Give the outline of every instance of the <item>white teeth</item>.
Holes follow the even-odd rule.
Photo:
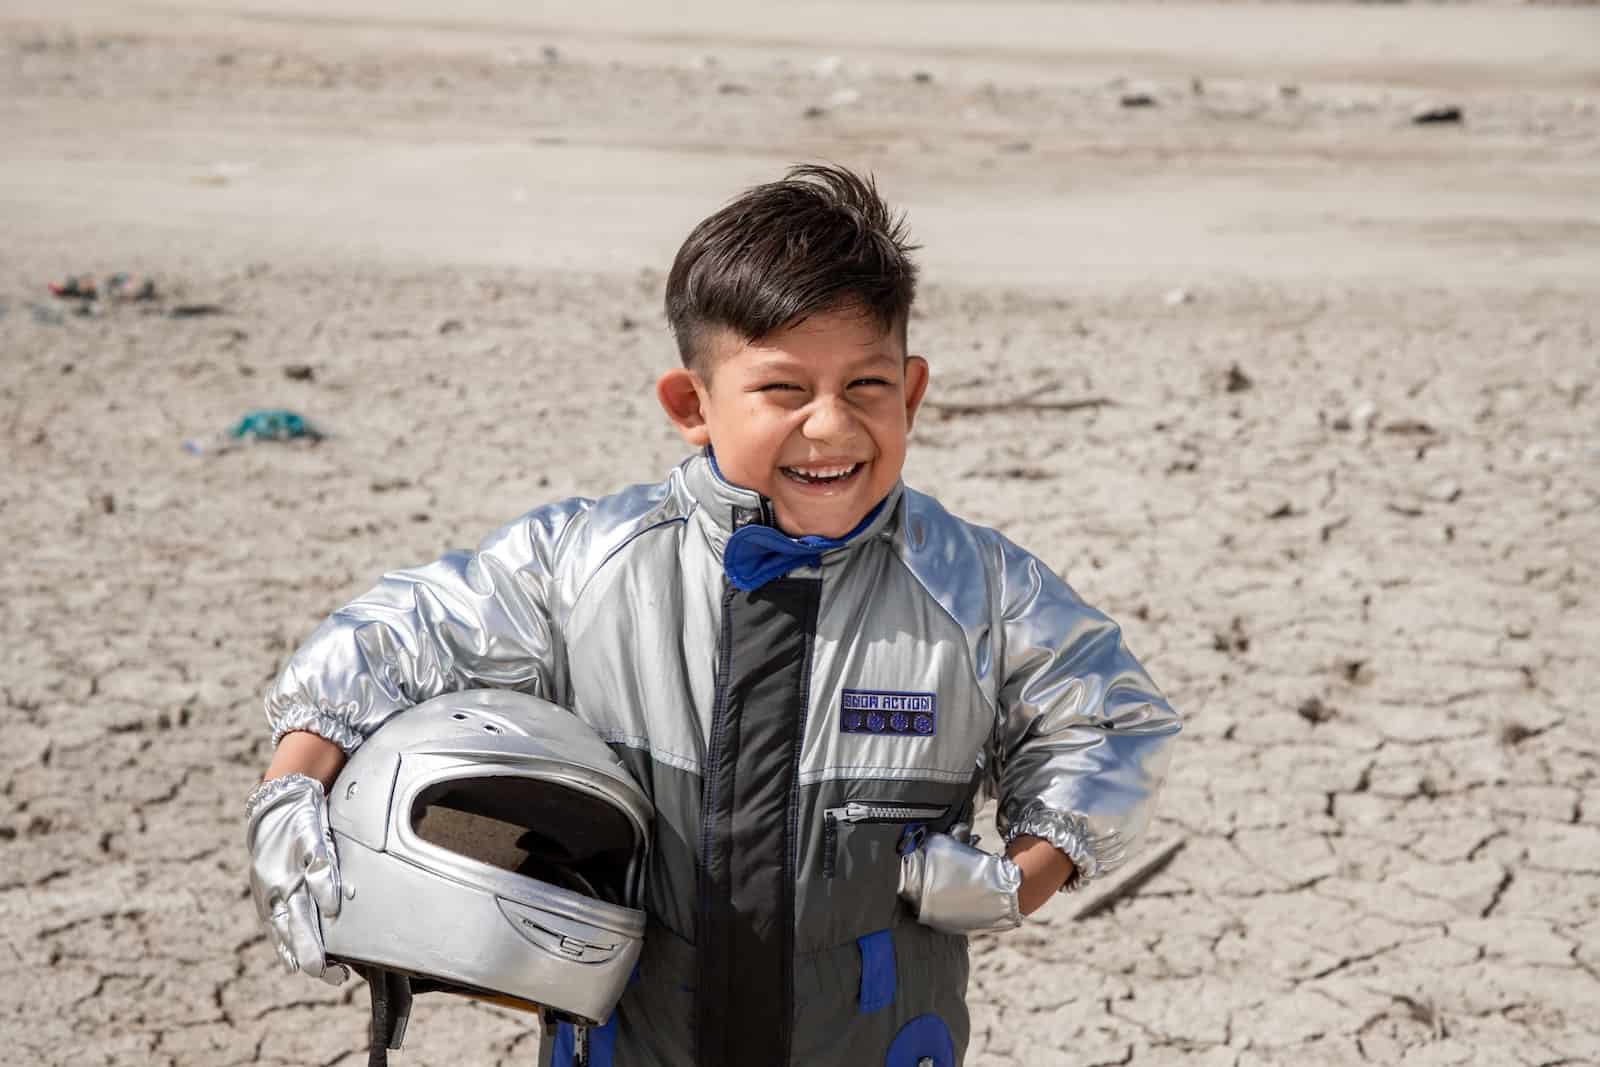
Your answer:
[[[787,472],[802,479],[816,481],[824,481],[839,478],[853,473],[861,464],[851,464],[847,465],[823,468],[805,468],[793,467],[783,468]]]

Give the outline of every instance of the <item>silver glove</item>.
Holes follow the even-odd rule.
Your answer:
[[[920,846],[902,855],[898,895],[911,906],[919,922],[941,932],[959,934],[982,931],[1012,929],[1022,924],[1017,895],[1022,881],[1022,871],[1010,858],[978,850],[965,824],[952,827],[950,834],[928,833],[922,840]]]
[[[246,844],[251,856],[250,886],[259,916],[266,924],[277,954],[289,972],[300,970],[337,986],[349,973],[342,965],[326,963],[320,915],[336,916],[341,899],[337,858],[328,823],[323,786],[305,774],[290,774],[265,782],[253,792],[246,804]]]

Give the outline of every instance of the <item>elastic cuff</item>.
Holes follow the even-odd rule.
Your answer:
[[[1021,926],[1024,918],[1021,912],[1019,895],[1023,876],[1020,866],[1003,854],[1000,858],[1003,873],[1011,885],[1006,895],[1009,911],[1008,920],[1009,928],[1014,929]]]
[[[281,776],[262,783],[247,798],[245,804],[246,822],[253,822],[257,814],[269,807],[287,794],[300,791],[309,786],[315,789],[319,796],[323,791],[321,784],[305,774],[296,772]]]
[[[1003,831],[1004,840],[1009,845],[1016,837],[1026,835],[1044,839],[1072,860],[1074,871],[1059,891],[1066,892],[1074,891],[1114,866],[1115,853],[1120,852],[1115,834],[1097,839],[1090,829],[1084,815],[1053,810],[1037,800],[1011,814]]]
[[[356,710],[353,702],[348,706],[337,708],[319,708],[299,704],[290,706],[283,714],[272,721],[272,744],[275,748],[285,734],[296,731],[311,732],[339,746],[348,757],[364,740],[364,736],[349,724],[349,717]]]

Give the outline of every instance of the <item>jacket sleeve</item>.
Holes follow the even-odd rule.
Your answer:
[[[1119,626],[1082,602],[1064,582],[1037,559],[1000,537],[1001,656],[997,758],[992,774],[999,800],[998,827],[1007,842],[1024,833],[1047,840],[1073,860],[1075,871],[1065,888],[1072,889],[1119,866],[1133,853],[1145,831],[1181,726],[1180,718],[1122,641]]]
[[[386,574],[378,585],[329,617],[291,657],[264,698],[274,746],[285,733],[305,729],[353,751],[393,713],[444,693],[475,687],[512,688],[557,700],[565,688],[565,663],[554,612],[563,557],[590,501],[574,499],[535,510],[494,533],[473,552],[451,552],[432,564]]]

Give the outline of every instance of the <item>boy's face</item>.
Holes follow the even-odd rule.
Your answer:
[[[907,435],[927,384],[928,366],[921,357],[907,357],[898,330],[882,331],[870,317],[851,309],[814,314],[753,344],[726,333],[713,338],[703,358],[703,374],[681,367],[666,372],[657,383],[658,398],[686,441],[697,448],[709,444],[725,480],[760,493],[772,502],[780,528],[792,536],[817,535],[837,538],[851,531],[894,486],[904,464]]]

